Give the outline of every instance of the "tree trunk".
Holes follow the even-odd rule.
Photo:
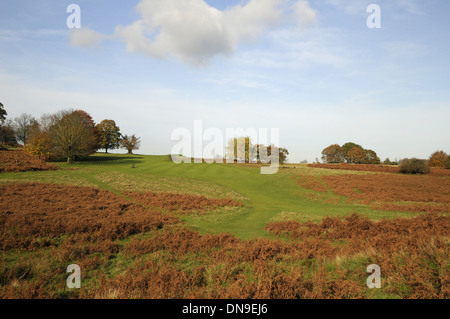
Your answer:
[[[67,158],[67,162],[68,164],[72,164],[73,162],[73,157],[69,156]]]
[[[128,152],[128,154],[133,154],[132,149],[129,149]]]

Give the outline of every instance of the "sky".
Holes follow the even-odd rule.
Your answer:
[[[279,145],[289,150],[289,162],[314,161],[325,147],[351,141],[376,151],[381,160],[410,157],[427,158],[436,150],[450,151],[450,19],[450,2],[445,0],[250,0],[244,1],[204,0],[80,0],[0,1],[0,100],[11,118],[27,112],[35,117],[65,109],[84,109],[98,123],[105,119],[114,119],[124,134],[137,134],[143,141],[138,153],[154,155],[169,154],[176,142],[171,140],[172,132],[179,127],[194,132],[194,121],[201,120],[204,128],[219,128],[225,136],[226,128],[279,128]],[[71,3],[80,6],[81,28],[69,29],[67,8]],[[380,7],[381,28],[369,28],[366,21],[372,13],[366,10],[371,3]]]

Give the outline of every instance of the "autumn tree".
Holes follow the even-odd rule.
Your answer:
[[[325,163],[343,163],[345,160],[345,155],[343,150],[340,145],[336,144],[334,144],[329,146],[322,151],[322,161]]]
[[[52,143],[49,134],[47,130],[42,129],[41,125],[36,121],[31,125],[25,149],[27,152],[39,158],[43,157],[45,158],[49,156],[51,149]]]
[[[361,145],[351,142],[347,142],[342,146],[342,150],[344,158],[347,163],[353,163],[349,157],[348,153],[354,148],[357,148],[363,151],[363,147]]]
[[[440,150],[441,151],[437,151],[432,154],[429,159],[429,166],[434,167],[446,167],[446,161],[448,157],[448,153],[447,155],[444,151]]]
[[[140,146],[140,139],[142,138],[136,136],[134,133],[132,136],[124,135],[120,142],[121,147],[128,150],[128,154],[133,154],[133,150],[138,150]]]
[[[348,151],[347,154],[347,162],[350,163],[360,164],[365,162],[367,161],[367,157],[363,149],[362,149],[358,147],[354,147]]]
[[[226,151],[226,157],[231,158],[240,162],[246,162],[248,163],[255,160],[256,156],[256,151],[253,145],[250,137],[240,137],[236,138],[229,139],[227,144]]]
[[[37,121],[34,117],[29,114],[24,113],[19,116],[20,117],[15,118],[13,122],[14,130],[16,135],[16,139],[20,142],[21,142],[25,145],[30,132],[31,126]]]
[[[98,147],[101,149],[105,149],[106,153],[108,153],[108,149],[116,149],[120,147],[120,140],[121,136],[119,127],[117,127],[115,121],[111,120],[104,120],[96,126],[98,137]]]
[[[87,156],[94,153],[96,150],[96,140],[92,118],[85,111],[63,111],[58,114],[56,119],[49,129],[49,136],[51,140],[52,149],[58,156],[62,156],[66,158],[68,163],[72,163],[75,157]]]

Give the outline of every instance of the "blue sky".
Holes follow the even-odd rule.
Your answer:
[[[0,98],[11,118],[27,112],[35,116],[70,108],[84,109],[98,122],[104,119],[114,119],[124,133],[142,136],[141,154],[169,154],[174,143],[170,138],[173,130],[183,126],[193,131],[194,120],[203,120],[203,128],[216,127],[225,132],[225,128],[280,128],[280,145],[290,150],[289,162],[319,159],[321,150],[331,144],[352,141],[376,151],[381,158],[427,157],[440,148],[450,153],[450,89],[450,43],[450,2],[442,0],[322,0],[299,1],[289,0],[224,1],[215,0],[73,1],[34,1],[19,0],[0,2]],[[82,33],[76,34],[66,26],[67,5],[77,3],[81,9]],[[366,7],[373,2],[381,7],[381,29],[368,29]]]

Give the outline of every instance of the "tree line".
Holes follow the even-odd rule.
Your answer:
[[[54,114],[46,114],[37,119],[29,114],[23,114],[13,119],[7,119],[7,113],[2,103],[0,103],[0,144],[7,145],[15,145],[22,144],[26,151],[40,158],[59,157],[66,158],[68,163],[72,163],[76,157],[77,158],[88,156],[96,152],[100,149],[104,149],[107,154],[109,150],[122,148],[127,149],[129,155],[134,151],[140,148],[140,138],[135,135],[123,135],[114,120],[106,119],[97,125],[88,113],[82,110],[68,110],[60,111]]]
[[[226,157],[236,159],[237,161],[249,163],[253,162],[262,163],[267,163],[272,153],[277,154],[278,151],[279,164],[283,164],[287,162],[287,157],[289,153],[287,149],[272,145],[267,146],[262,144],[253,144],[250,137],[236,137],[228,140],[226,150]]]
[[[322,161],[325,163],[339,163],[362,164],[380,164],[381,162],[376,152],[370,149],[364,149],[362,146],[352,142],[348,142],[341,146],[337,144],[330,145],[322,151]]]
[[[325,163],[338,163],[361,164],[381,164],[381,162],[376,152],[370,149],[364,149],[362,146],[352,142],[348,142],[341,146],[337,144],[333,144],[329,146],[322,151],[322,161]],[[382,164],[388,165],[400,165],[401,169],[408,173],[425,173],[429,172],[429,167],[433,167],[450,168],[450,156],[444,151],[440,150],[433,153],[428,160],[414,158],[408,159],[406,158],[399,161],[391,161],[387,157]]]

